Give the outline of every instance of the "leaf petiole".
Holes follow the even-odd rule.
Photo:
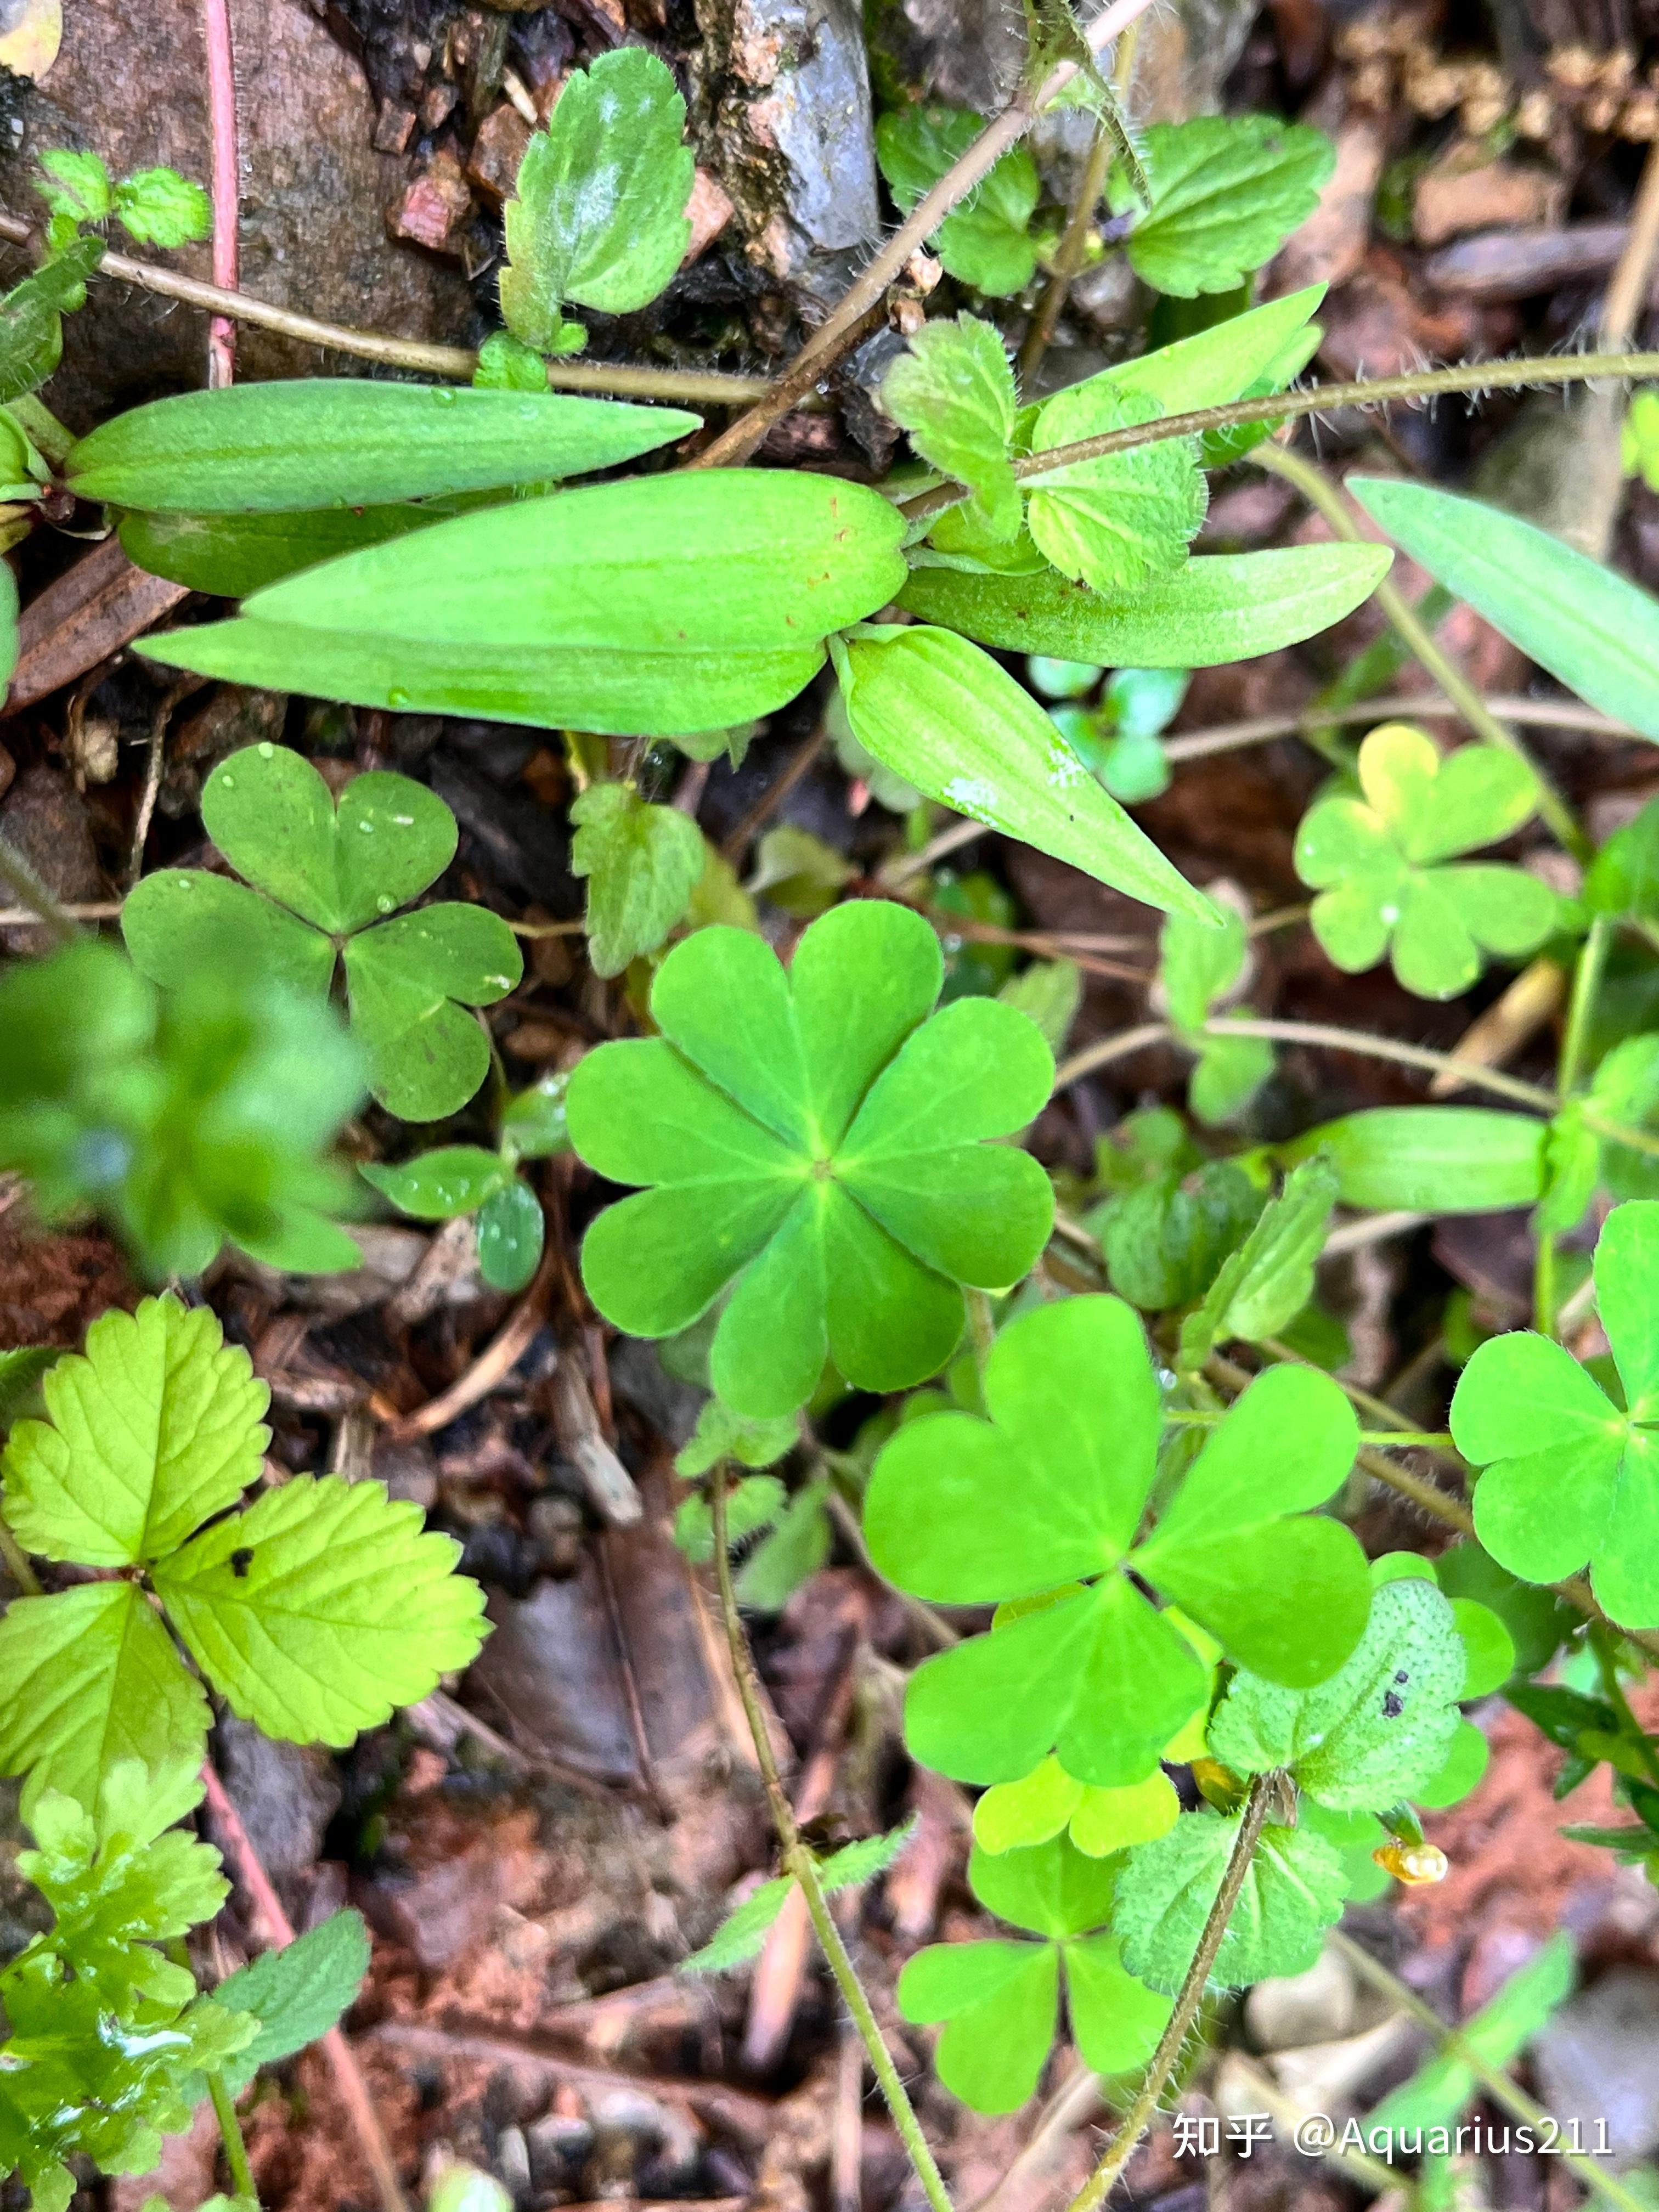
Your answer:
[[[235,2106],[222,2072],[216,2070],[206,2078],[235,2193],[258,2205],[258,2194]]]

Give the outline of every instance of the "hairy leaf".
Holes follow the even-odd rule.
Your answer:
[[[169,250],[211,235],[212,204],[204,187],[167,167],[160,166],[137,172],[122,179],[115,188],[113,213],[134,241]]]
[[[1018,533],[1023,504],[1009,458],[1018,402],[1014,380],[1000,335],[992,324],[964,313],[955,319],[929,320],[911,336],[909,350],[890,368],[880,389],[884,410],[909,433],[913,447],[924,459],[972,488],[975,517],[994,538],[1011,539]]]
[[[1153,194],[1151,209],[1135,221],[1126,251],[1136,273],[1159,291],[1182,298],[1231,291],[1272,258],[1284,240],[1312,213],[1334,162],[1334,149],[1323,134],[1304,125],[1285,125],[1267,115],[1195,117],[1180,124],[1153,124],[1144,137],[1143,157]],[[1135,212],[1138,204],[1131,180],[1121,168],[1109,181],[1109,203],[1114,216]]]
[[[944,220],[928,241],[949,274],[989,296],[1006,296],[1023,290],[1036,268],[1037,248],[1029,234],[1030,222],[1042,192],[1036,161],[1022,143],[1001,155],[985,178]],[[908,214],[985,130],[985,118],[975,112],[934,105],[919,105],[883,116],[876,126],[876,150],[882,173],[902,212]]]
[[[1060,574],[1085,581],[1098,593],[1124,595],[1181,567],[1206,512],[1207,492],[1192,440],[1170,439],[1066,466],[1033,480],[1028,523],[1036,544]],[[1157,417],[1158,403],[1139,392],[1093,384],[1070,387],[1046,403],[1037,418],[1034,441],[1042,448],[1054,447]]]
[[[1325,1159],[1316,1157],[1290,1171],[1281,1192],[1264,1209],[1246,1240],[1223,1262],[1198,1311],[1183,1322],[1180,1343],[1180,1362],[1186,1370],[1200,1368],[1217,1340],[1232,1336],[1255,1340],[1273,1337],[1300,1312],[1312,1293],[1315,1265],[1324,1243],[1338,1189],[1336,1175]]]
[[[229,2012],[253,2014],[258,2031],[225,2069],[227,2087],[235,2095],[252,2081],[258,2071],[297,2053],[335,2027],[355,2000],[368,1968],[371,1950],[362,1917],[354,1910],[342,1910],[303,1933],[284,1948],[267,1950],[217,1985],[213,1993],[216,2002]]]
[[[1208,1986],[1224,1990],[1306,1971],[1318,1957],[1325,1929],[1340,1917],[1346,1887],[1340,1855],[1328,1841],[1307,1828],[1267,1826],[1263,1830],[1213,1964]],[[1149,1987],[1173,1995],[1184,1981],[1239,1830],[1239,1817],[1224,1818],[1207,1810],[1185,1814],[1164,1835],[1133,1850],[1118,1882],[1115,1922],[1127,1967]]]
[[[704,841],[694,819],[673,806],[647,805],[630,784],[596,783],[574,800],[568,811],[576,829],[570,860],[572,872],[588,881],[586,925],[590,960],[595,973],[606,978],[619,974],[636,957],[658,948],[684,915],[704,866]]]
[[[77,238],[0,298],[0,404],[30,394],[51,377],[61,361],[63,348],[62,316],[85,303],[87,279],[99,268],[105,249],[102,240],[94,237]]]

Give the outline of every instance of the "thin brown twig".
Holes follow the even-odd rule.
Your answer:
[[[385,1424],[389,1439],[401,1443],[434,1434],[488,1395],[504,1381],[532,1343],[545,1316],[550,1298],[554,1262],[550,1245],[528,1289],[494,1339],[450,1388],[410,1413],[396,1417]]]
[[[174,270],[115,252],[106,252],[98,273],[219,315],[267,329],[307,344],[393,367],[459,380],[470,380],[478,362],[472,349],[435,344],[337,325],[273,305],[251,295],[192,278]],[[770,379],[714,372],[671,370],[625,364],[556,361],[548,365],[549,385],[557,390],[688,403],[740,405],[770,390]],[[26,245],[34,237],[29,223],[0,214],[0,238]]]
[[[720,845],[722,856],[735,866],[742,861],[752,840],[814,764],[827,738],[827,728],[821,723],[793,752],[781,771],[744,814]]]
[[[850,331],[876,308],[916,249],[922,247],[946,217],[1025,133],[1037,116],[1079,72],[1078,63],[1060,64],[1030,95],[1021,94],[994,120],[917,204],[811,336],[771,390],[701,457],[702,465],[736,465],[749,457],[793,400],[781,394],[801,394],[842,354]],[[1109,3],[1084,30],[1091,53],[1097,54],[1144,12],[1151,0],[1109,0]]]
[[[1603,351],[1616,351],[1630,344],[1647,299],[1656,260],[1659,260],[1659,143],[1647,154],[1632,208],[1629,234],[1603,301],[1597,342]]]
[[[373,2176],[383,2212],[410,2212],[395,2164],[358,2062],[337,2025],[320,2039],[320,2046],[332,2072],[336,2088]],[[220,1833],[271,1949],[283,1949],[295,1941],[295,1931],[240,1816],[210,1758],[204,1761],[201,1774],[210,1817]]]
[[[1334,706],[1310,708],[1300,713],[1247,718],[1164,740],[1164,757],[1173,765],[1259,743],[1298,734],[1311,727],[1336,722],[1354,723],[1412,716],[1433,720],[1462,719],[1462,708],[1446,699],[1427,696],[1399,695]],[[1565,730],[1620,739],[1638,739],[1641,733],[1574,701],[1554,702],[1491,694],[1483,695],[1485,705],[1495,716],[1525,726]]]

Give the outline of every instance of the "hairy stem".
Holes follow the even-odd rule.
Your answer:
[[[1467,1083],[1547,1114],[1553,1114],[1559,1103],[1553,1092],[1472,1061],[1462,1061],[1447,1054],[1334,1025],[1285,1020],[1230,1018],[1212,1019],[1205,1024],[1206,1034],[1252,1036],[1355,1053],[1432,1072],[1451,1071]]]
[[[474,349],[421,342],[330,323],[278,307],[253,296],[121,254],[106,252],[97,273],[241,322],[264,327],[304,343],[392,366],[459,380],[470,380],[478,360]],[[739,406],[770,389],[767,378],[601,363],[556,361],[548,365],[549,383],[557,390]],[[0,214],[0,239],[27,244],[33,234],[28,223]]]
[[[258,2195],[245,2142],[233,2100],[222,2071],[216,2070],[206,2076],[209,2090],[235,2192],[258,2205]]]
[[[1020,95],[994,119],[923,197],[866,267],[825,320],[806,342],[784,374],[753,408],[699,458],[701,465],[735,465],[746,459],[788,408],[846,349],[854,328],[881,305],[890,286],[952,210],[1024,135],[1039,113],[1079,72],[1079,64],[1060,63],[1032,94]],[[1111,0],[1084,31],[1091,52],[1097,54],[1143,14],[1152,0]],[[957,497],[966,497],[966,489],[958,487]]]
[[[1103,2205],[1152,2120],[1196,2018],[1212,1966],[1249,1871],[1272,1802],[1275,1778],[1263,1774],[1254,1778],[1222,1881],[1167,2025],[1154,2053],[1140,2087],[1091,2177],[1072,2201],[1067,2212],[1094,2212]]]
[[[714,1559],[723,1620],[734,1674],[781,1850],[781,1866],[799,1883],[811,1922],[914,2171],[933,2212],[953,2212],[951,2200],[825,1899],[813,1854],[803,1840],[779,1771],[761,1702],[758,1683],[735,1595],[727,1546],[726,1468],[722,1461],[714,1469],[709,1487]]]
[[[1443,647],[1410,602],[1390,579],[1384,578],[1372,595],[1397,635],[1480,738],[1526,760],[1539,785],[1538,811],[1559,842],[1581,860],[1589,856],[1590,844],[1565,804],[1516,735],[1491,712],[1482,694]],[[1363,541],[1342,491],[1313,462],[1270,441],[1255,449],[1249,457],[1256,465],[1292,485],[1345,541]]]

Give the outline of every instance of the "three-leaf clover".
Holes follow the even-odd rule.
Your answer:
[[[507,264],[499,280],[502,313],[513,334],[537,352],[556,355],[578,352],[587,341],[584,326],[563,320],[560,304],[569,301],[614,315],[642,307],[659,294],[680,266],[691,234],[685,211],[694,182],[695,154],[684,142],[686,109],[671,72],[661,58],[642,48],[624,46],[600,56],[567,80],[547,128],[533,136],[521,160],[514,196],[505,207]]]
[[[738,1412],[757,1416],[789,1413],[811,1395],[828,1358],[855,1387],[887,1391],[920,1382],[947,1360],[963,1331],[963,1284],[1000,1289],[1024,1277],[1047,1241],[1054,1202],[1046,1175],[1028,1153],[982,1141],[1023,1129],[1049,1096],[1053,1059],[1033,1023],[997,1000],[964,998],[935,1013],[944,968],[935,933],[909,908],[874,902],[843,904],[805,931],[788,972],[757,936],[723,926],[700,930],[672,951],[653,980],[650,1009],[661,1036],[603,1045],[578,1064],[568,1097],[570,1138],[582,1159],[614,1182],[650,1186],[601,1212],[583,1241],[582,1277],[599,1311],[630,1334],[660,1338],[684,1329],[731,1290],[713,1339],[709,1372],[717,1395]]]
[[[374,1095],[401,1119],[431,1121],[457,1111],[477,1091],[489,1066],[489,1041],[468,1008],[492,1004],[519,984],[523,957],[505,922],[480,906],[451,902],[401,914],[451,863],[459,837],[450,809],[426,787],[394,773],[374,771],[353,778],[337,803],[320,774],[294,750],[264,742],[231,755],[208,778],[201,810],[210,836],[246,884],[195,870],[161,870],[142,880],[123,908],[122,928],[136,965],[155,982],[176,986],[230,942],[244,946],[264,971],[307,995],[325,996],[343,957],[353,1033],[368,1050]]]
[[[269,1735],[340,1745],[428,1692],[442,1672],[467,1664],[482,1642],[480,1589],[453,1571],[459,1549],[449,1538],[421,1532],[418,1508],[390,1501],[380,1484],[299,1476],[230,1513],[261,1468],[268,1392],[241,1349],[226,1346],[210,1310],[186,1310],[171,1295],[105,1314],[88,1333],[85,1355],[61,1358],[43,1382],[49,1420],[19,1422],[0,1462],[6,1518],[26,1552],[118,1574],[11,1603],[0,1628],[0,1770],[30,1772],[30,1792],[58,1787],[89,1803],[112,1764],[135,1756],[152,1766],[199,1754],[210,1717],[205,1693],[173,1649],[164,1615],[210,1684]]]
[[[1170,786],[1170,771],[1161,735],[1182,704],[1190,678],[1184,669],[1117,668],[1108,677],[1098,702],[1091,707],[1079,703],[1102,672],[1083,664],[1072,664],[1032,656],[1026,666],[1036,689],[1066,702],[1050,708],[1050,716],[1073,750],[1110,794],[1127,805],[1157,798]],[[1073,687],[1061,692],[1052,688],[1059,681]]]
[[[1270,1822],[1263,1828],[1212,1968],[1208,1986],[1225,1990],[1307,1971],[1320,1954],[1325,1929],[1340,1919],[1346,1892],[1346,1869],[1336,1845],[1305,1826],[1291,1827]],[[1172,1995],[1182,1987],[1220,1886],[1241,1826],[1241,1815],[1224,1816],[1207,1809],[1184,1814],[1164,1835],[1133,1850],[1119,1878],[1114,1917],[1125,1966],[1149,1987]]]
[[[911,1679],[906,1705],[906,1739],[918,1759],[959,1779],[993,1783],[1022,1778],[1051,1750],[1078,1780],[1105,1787],[1134,1784],[1155,1771],[1164,1746],[1206,1699],[1208,1674],[1191,1644],[1138,1587],[1148,1583],[1243,1664],[1288,1685],[1308,1686],[1334,1673],[1358,1642],[1370,1604],[1364,1559],[1349,1530],[1309,1513],[1342,1484],[1358,1447],[1355,1418],[1335,1385],[1316,1370],[1281,1365],[1258,1377],[1212,1434],[1146,1536],[1139,1532],[1157,1473],[1163,1408],[1138,1317],[1118,1298],[1080,1296],[1027,1313],[1000,1333],[987,1362],[982,1389],[990,1419],[954,1411],[930,1414],[901,1426],[878,1457],[866,1498],[865,1536],[878,1569],[902,1589],[948,1605],[1005,1601],[993,1629],[926,1662]]]
[[[511,1294],[529,1283],[541,1258],[545,1220],[534,1189],[517,1171],[520,1161],[568,1150],[565,1109],[566,1077],[554,1073],[510,1102],[502,1118],[497,1151],[467,1144],[441,1147],[398,1165],[364,1164],[359,1172],[403,1212],[416,1219],[445,1220],[477,1213],[476,1239],[479,1273],[491,1287]]]
[[[908,1960],[899,1978],[896,2000],[903,2018],[919,2024],[945,2023],[934,2057],[939,2078],[963,2101],[988,2114],[1014,2112],[1032,2094],[1055,2038],[1062,1978],[1073,2035],[1085,2065],[1103,2075],[1122,2074],[1141,2064],[1151,2053],[1169,2016],[1170,2004],[1127,1972],[1110,1929],[1120,1861],[1089,1857],[1062,1838],[997,1856],[975,1848],[969,1866],[969,1884],[982,1905],[1041,1941],[995,1940],[930,1946]]]
[[[1273,1051],[1266,1040],[1241,1036],[1210,1036],[1205,1028],[1212,1009],[1240,988],[1249,959],[1249,939],[1242,915],[1220,898],[1213,902],[1222,927],[1201,927],[1182,915],[1166,916],[1160,937],[1160,977],[1173,1029],[1198,1060],[1188,1079],[1188,1103],[1195,1117],[1209,1125],[1219,1125],[1241,1114],[1273,1070]]]
[[[1231,291],[1266,263],[1285,240],[1313,211],[1334,163],[1334,148],[1322,132],[1258,114],[1237,117],[1197,117],[1178,124],[1154,124],[1146,133],[1140,151],[1152,193],[1151,209],[1142,210],[1135,182],[1121,166],[1111,176],[1108,198],[1113,216],[1135,217],[1125,251],[1136,274],[1160,292],[1182,298]]]
[[[969,485],[975,495],[969,506],[974,518],[994,539],[1011,540],[1019,532],[1024,507],[1010,457],[1018,402],[1015,381],[1000,334],[992,324],[965,313],[954,319],[929,320],[910,337],[909,351],[892,365],[881,386],[881,404],[892,419],[908,430],[917,453],[948,475]]]
[[[928,242],[949,275],[990,296],[1007,296],[1023,290],[1036,272],[1040,248],[1029,227],[1042,192],[1036,162],[1024,143],[1001,155],[979,185],[947,216]],[[985,118],[972,112],[927,103],[883,116],[876,126],[878,163],[901,211],[908,215],[986,128]]]
[[[1451,1431],[1462,1454],[1484,1472],[1475,1491],[1475,1522],[1481,1543],[1498,1564],[1534,1583],[1558,1582],[1589,1565],[1597,1599],[1612,1618],[1629,1628],[1659,1626],[1659,1201],[1630,1201],[1613,1209],[1602,1230],[1593,1262],[1598,1310],[1624,1391],[1626,1411],[1615,1406],[1582,1365],[1553,1340],[1527,1331],[1492,1338],[1477,1348],[1461,1376],[1451,1407]]]
[[[1389,724],[1370,732],[1360,747],[1357,769],[1363,797],[1336,795],[1317,802],[1298,825],[1294,862],[1301,879],[1318,892],[1310,912],[1314,933],[1335,965],[1351,974],[1375,965],[1390,948],[1395,975],[1406,989],[1430,1000],[1454,998],[1477,980],[1485,951],[1511,957],[1531,951],[1549,934],[1556,918],[1556,896],[1542,881],[1518,868],[1494,864],[1439,865],[1511,834],[1533,811],[1539,796],[1536,778],[1525,761],[1497,748],[1474,742],[1443,757],[1425,733],[1405,724]]]

